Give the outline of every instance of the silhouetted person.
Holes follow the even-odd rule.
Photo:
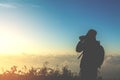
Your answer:
[[[97,32],[94,30],[92,29],[91,28],[85,36],[81,36],[79,37],[80,39],[79,43],[77,44],[76,49],[77,52],[81,52],[82,54],[82,56],[80,66],[80,80],[96,80],[97,78],[98,67],[99,68],[100,68],[103,62],[104,58],[104,50],[102,46],[101,46],[99,41],[96,40],[96,36]],[[81,56],[80,54],[79,59]]]

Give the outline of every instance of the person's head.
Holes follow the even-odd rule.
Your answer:
[[[97,32],[95,31],[97,30],[91,29],[90,29],[87,34],[86,33],[87,38],[92,39],[96,39]]]

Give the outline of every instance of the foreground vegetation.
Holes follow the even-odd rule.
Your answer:
[[[10,67],[12,68],[8,71],[6,71],[1,74],[0,75],[0,80],[78,80],[78,76],[72,73],[71,70],[68,69],[67,66],[65,66],[61,69],[57,68],[52,68],[45,66],[48,64],[45,63],[43,67],[39,68],[35,68],[31,67],[32,68],[28,69],[27,68],[25,65],[23,70],[19,70],[18,71],[17,66]]]
[[[61,69],[57,68],[51,68],[46,66],[46,62],[43,67],[39,68],[34,68],[32,67],[31,69],[27,69],[27,68],[25,65],[23,70],[19,70],[18,71],[17,66],[10,67],[12,68],[8,71],[6,71],[1,74],[0,75],[0,80],[80,80],[78,75],[73,73],[72,71],[71,73],[71,69],[70,71],[67,66],[65,66],[62,68]],[[102,77],[99,77],[98,80],[103,80]],[[110,79],[113,80],[120,80],[118,79]]]

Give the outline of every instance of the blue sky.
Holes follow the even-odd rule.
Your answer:
[[[90,28],[94,29],[98,32],[97,36],[97,40],[101,41],[101,43],[104,47],[105,49],[106,55],[104,63],[102,67],[102,74],[111,77],[120,76],[118,75],[114,75],[119,73],[120,67],[119,63],[120,61],[120,36],[119,38],[120,32],[120,1],[118,0],[0,0],[0,56],[1,62],[0,60],[1,67],[8,70],[11,66],[16,65],[20,67],[24,65],[29,66],[27,67],[36,66],[41,66],[43,62],[47,61],[50,62],[50,65],[55,66],[59,64],[59,66],[62,66],[67,64],[73,71],[78,72],[79,70],[79,60],[76,59],[77,55],[75,51],[76,44],[77,44],[79,40],[79,36],[84,35],[85,35]],[[44,56],[44,54],[46,55],[48,56]]]
[[[120,38],[119,36],[120,32],[120,8],[120,1],[116,0],[87,0],[0,0],[0,14],[1,20],[0,18],[1,23],[0,28],[1,26],[1,31],[4,31],[3,34],[10,31],[11,35],[6,34],[8,35],[6,37],[10,36],[14,34],[13,38],[14,38],[17,40],[15,36],[19,37],[19,40],[23,40],[23,42],[20,41],[16,41],[16,43],[11,39],[14,43],[9,45],[13,45],[13,47],[11,53],[14,52],[18,52],[22,53],[23,52],[27,53],[31,52],[27,50],[30,50],[22,47],[24,43],[28,46],[33,46],[29,48],[31,49],[33,48],[35,49],[30,51],[33,53],[37,53],[41,52],[50,53],[71,53],[75,52],[75,47],[79,39],[77,38],[81,35],[82,35],[86,34],[89,29],[94,29],[98,32],[97,39],[101,41],[101,43],[105,48],[107,54],[114,53],[118,54],[120,52],[119,47],[120,49],[120,42],[119,44]],[[16,49],[15,47],[17,44],[19,49],[20,50],[13,51]],[[17,43],[20,42],[19,46]],[[4,50],[7,49],[6,47]],[[7,53],[10,51],[8,50],[9,51],[5,53]],[[8,45],[7,43],[6,46]]]

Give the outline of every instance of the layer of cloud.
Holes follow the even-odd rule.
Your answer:
[[[4,56],[1,58],[2,62],[0,62],[0,64],[4,64],[8,65],[8,64],[12,66],[15,65],[19,66],[20,64],[23,65],[30,66],[28,65],[33,66],[42,66],[44,62],[48,61],[49,65],[50,66],[54,67],[59,66],[57,67],[62,67],[66,65],[68,65],[69,69],[70,69],[74,72],[80,73],[79,72],[79,66],[80,60],[78,60],[76,55],[55,55],[57,56],[51,55],[47,56],[35,55],[31,55],[23,54],[19,56],[6,56],[6,57]],[[102,66],[101,71],[101,75],[105,78],[119,78],[120,70],[119,72],[120,68],[120,55],[115,55],[117,56],[106,56],[104,63]]]
[[[114,55],[116,56],[110,55],[108,56],[106,56],[102,69],[102,73],[104,76],[104,78],[109,78],[107,77],[112,78],[120,78],[119,73],[120,75],[120,55]]]

